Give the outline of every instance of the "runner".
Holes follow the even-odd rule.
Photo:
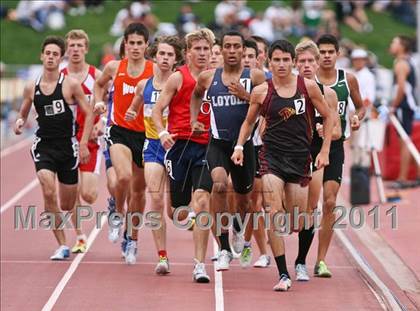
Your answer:
[[[325,258],[333,235],[333,225],[335,221],[335,217],[334,210],[336,206],[337,195],[340,188],[342,176],[344,160],[344,140],[350,136],[350,129],[357,130],[364,115],[365,111],[359,91],[358,83],[354,75],[346,72],[344,70],[335,68],[337,58],[339,54],[339,45],[337,39],[332,35],[327,34],[321,36],[317,42],[320,54],[319,67],[316,78],[317,82],[329,87],[335,91],[338,99],[338,111],[341,121],[342,137],[331,144],[331,148],[329,156],[329,163],[331,164],[324,169],[323,180],[323,210],[319,233],[319,242],[317,259],[314,271],[314,276],[325,277],[331,277],[331,273],[328,268],[325,262]],[[351,98],[356,108],[356,112],[347,129],[348,110],[349,98]]]
[[[227,203],[228,176],[231,175],[235,199],[236,209],[244,220],[246,212],[253,212],[250,202],[255,172],[255,162],[252,141],[248,140],[244,147],[245,151],[245,165],[240,167],[234,165],[230,160],[239,133],[240,127],[245,118],[249,105],[248,101],[253,87],[264,82],[265,78],[264,73],[257,69],[245,69],[242,63],[243,54],[245,50],[243,35],[238,32],[230,31],[222,35],[222,53],[224,60],[224,68],[211,69],[200,74],[191,101],[191,123],[199,127],[204,127],[197,120],[202,100],[206,90],[212,106],[211,113],[211,139],[208,152],[208,160],[213,182],[212,199],[212,208],[215,214],[228,212]],[[221,251],[216,267],[217,271],[224,271],[229,269],[229,264],[233,257],[230,247],[228,230],[223,230],[220,237]],[[241,250],[247,254],[246,260],[250,260],[250,240],[252,236],[252,225],[245,238],[245,246],[249,250]],[[250,263],[244,261],[241,255],[241,263],[244,267]]]
[[[65,233],[60,226],[63,220],[67,220],[62,211],[72,212],[75,206],[77,194],[79,155],[82,164],[88,163],[89,159],[88,140],[92,132],[94,116],[92,109],[85,96],[82,87],[78,81],[59,72],[59,65],[65,53],[65,43],[61,37],[48,36],[42,44],[41,59],[43,66],[42,75],[35,81],[29,82],[24,89],[23,102],[15,124],[14,130],[17,135],[21,134],[33,102],[37,115],[38,127],[31,150],[31,154],[34,161],[38,179],[42,188],[45,207],[45,211],[54,214],[53,223],[53,232],[58,243],[59,247],[49,259],[53,260],[62,260],[70,257],[70,251],[66,243]],[[81,108],[85,115],[84,131],[79,144],[76,138],[75,108]],[[56,175],[59,182],[58,190],[60,206],[57,203]]]
[[[88,36],[84,30],[77,29],[69,31],[66,35],[66,53],[68,57],[68,66],[62,69],[62,73],[71,77],[80,82],[80,83],[90,105],[93,93],[93,89],[96,77],[100,75],[101,71],[86,62],[85,57],[88,52],[89,44],[89,40]],[[76,202],[76,212],[81,203],[81,198],[90,205],[94,203],[98,196],[98,185],[100,170],[100,166],[102,161],[98,136],[102,135],[103,127],[98,116],[94,120],[95,124],[91,136],[89,138],[88,147],[90,154],[90,161],[85,164],[79,164],[79,169],[80,179],[77,199]],[[86,238],[81,229],[77,224],[77,213],[73,213],[72,219],[77,235],[77,239],[76,243],[72,249],[72,253],[84,253],[87,247]],[[79,142],[83,134],[83,127],[85,117],[81,109],[77,109],[76,117],[77,131],[76,137]]]
[[[209,203],[212,184],[211,177],[207,168],[206,151],[209,139],[208,130],[210,121],[208,105],[202,105],[199,120],[204,124],[204,128],[190,127],[190,99],[198,76],[200,72],[207,69],[214,39],[213,33],[205,28],[190,33],[185,36],[187,64],[180,67],[169,78],[152,112],[152,118],[156,128],[163,147],[167,150],[165,162],[169,177],[171,203],[173,212],[181,206],[191,206],[196,214],[203,211],[209,212]],[[194,226],[193,230],[195,262],[193,273],[193,281],[200,283],[208,283],[210,279],[206,272],[204,263],[208,241],[209,231]],[[166,131],[162,121],[164,110],[169,107],[168,128]],[[187,217],[187,213],[178,212],[174,214],[178,220],[183,220]],[[203,133],[192,135],[198,130]]]
[[[134,213],[142,213],[144,209],[144,198],[145,182],[144,178],[142,152],[145,137],[144,128],[143,113],[139,113],[138,117],[133,121],[125,121],[124,116],[133,99],[135,88],[139,81],[146,79],[153,75],[154,63],[144,58],[144,52],[148,45],[149,32],[142,23],[132,23],[126,29],[124,33],[125,48],[127,57],[122,60],[109,62],[105,67],[103,73],[97,80],[95,84],[95,111],[105,112],[106,106],[101,100],[104,96],[108,82],[113,79],[114,89],[114,94],[111,118],[113,124],[106,129],[105,137],[110,149],[111,160],[117,176],[117,189],[115,196],[116,214],[110,217],[117,223],[108,222],[112,226],[121,227],[123,221],[119,216],[124,214],[124,205],[127,195],[127,190],[130,186],[130,200],[128,206],[129,217]],[[133,228],[132,232],[124,232],[123,245],[126,241],[125,260],[128,265],[136,263],[137,247],[137,237],[139,221],[139,217],[134,217],[129,221],[132,221]],[[118,233],[114,242],[120,237]]]
[[[313,128],[314,106],[324,118],[325,134],[322,149],[315,160],[316,165],[319,169],[328,164],[328,156],[333,120],[329,109],[324,102],[321,92],[315,82],[292,74],[295,53],[293,45],[284,39],[273,42],[269,50],[269,60],[273,75],[273,78],[254,89],[251,95],[250,109],[241,129],[232,159],[236,165],[244,164],[243,145],[251,133],[259,114],[265,117],[266,127],[262,138],[263,146],[259,154],[261,165],[264,207],[270,215],[271,224],[268,231],[270,243],[279,274],[279,281],[272,290],[279,291],[287,291],[292,284],[287,270],[283,237],[280,231],[278,216],[285,212],[283,208],[283,193],[285,193],[285,207],[289,213],[297,206],[301,212],[306,210],[307,200],[307,186],[310,180],[311,171],[310,167],[311,161],[310,148]],[[286,225],[285,232],[289,233],[290,228]]]
[[[256,167],[253,191],[251,194],[255,212],[264,213],[262,198],[262,187],[260,171],[260,165],[258,157],[258,153],[262,146],[261,133],[261,125],[264,119],[260,117],[258,121],[258,125],[254,132],[253,139],[256,163]],[[258,260],[254,263],[254,267],[259,268],[264,268],[270,266],[271,259],[267,252],[267,246],[266,231],[264,227],[264,217],[258,217],[257,223],[254,223],[253,218],[251,218],[247,230],[251,230],[257,244],[260,254]],[[256,41],[250,40],[245,40],[245,47],[246,47],[243,60],[243,64],[245,68],[258,68],[263,70],[265,66],[259,66],[259,59],[265,64],[266,57],[263,59],[259,58],[259,52],[260,50]],[[250,264],[252,259],[252,253],[250,247],[241,252],[241,262],[244,267]]]
[[[161,222],[161,227],[152,230],[152,232],[158,254],[159,261],[155,269],[155,273],[163,275],[169,273],[169,263],[166,248],[166,223],[164,214],[165,198],[165,188],[167,188],[167,181],[164,162],[165,151],[160,142],[159,137],[152,119],[152,110],[166,82],[173,71],[175,64],[182,60],[182,48],[181,43],[176,36],[171,36],[167,37],[158,37],[148,53],[151,59],[154,59],[157,65],[154,76],[146,80],[141,80],[137,86],[136,90],[136,94],[131,105],[126,112],[126,120],[131,121],[135,119],[140,106],[144,104],[144,120],[146,132],[146,138],[143,153],[146,186],[147,186],[151,210],[159,213]],[[166,109],[163,114],[163,123],[166,124],[168,110]],[[166,202],[168,206],[171,204]]]
[[[308,79],[315,80],[316,73],[319,67],[319,50],[315,43],[311,39],[300,43],[295,47],[296,57],[296,66],[300,75]],[[306,265],[306,258],[310,248],[315,233],[312,217],[311,224],[306,225],[299,233],[299,250],[295,263],[296,281],[308,281],[309,277]],[[318,169],[313,164],[312,168],[313,172],[312,179],[309,184],[308,193],[308,200],[307,213],[313,215],[313,210],[317,207],[322,185],[322,180],[324,168]],[[341,138],[341,128],[340,117],[337,112],[337,105],[338,103],[336,93],[328,87],[321,84],[317,83],[327,103],[335,116],[335,120],[332,135],[332,141]],[[315,125],[311,147],[312,160],[316,158],[322,147],[323,141],[323,133],[322,118],[319,113],[315,110]]]

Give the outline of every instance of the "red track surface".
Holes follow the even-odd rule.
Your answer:
[[[350,255],[337,239],[333,240],[327,260],[334,275],[332,279],[311,278],[310,282],[304,283],[294,282],[290,291],[286,293],[273,292],[272,287],[277,279],[277,272],[273,263],[269,269],[240,268],[237,261],[233,262],[231,270],[223,273],[221,282],[216,282],[212,263],[207,260],[207,270],[211,277],[211,284],[194,284],[191,277],[192,269],[193,246],[191,232],[178,230],[169,222],[168,227],[168,252],[171,264],[171,274],[167,276],[156,276],[153,271],[157,258],[150,230],[142,229],[139,240],[139,253],[137,265],[127,266],[121,261],[119,245],[108,242],[106,225],[100,230],[89,251],[82,259],[52,305],[55,310],[258,310],[382,310],[380,303],[366,283]],[[52,233],[44,230],[14,230],[14,205],[36,205],[38,214],[43,210],[42,197],[39,184],[1,214],[1,310],[40,310],[45,306],[70,267],[75,255],[68,262],[50,262],[49,257],[57,246]],[[396,231],[380,230],[380,234],[416,274],[417,279],[420,275],[419,248],[418,238],[413,246],[413,237],[418,236],[419,210],[414,210],[414,190],[405,196],[405,204],[408,208],[399,214],[400,227]],[[36,177],[27,146],[1,159],[1,207]],[[380,277],[408,309],[416,311],[416,294],[403,292],[359,239],[350,230],[347,234],[355,246],[366,258]],[[294,235],[286,238],[287,258],[290,271],[294,279],[293,264],[297,249],[297,239]],[[99,199],[95,205],[95,211],[105,210],[107,194],[104,177],[101,179]],[[317,244],[316,238],[307,261],[312,276]],[[73,244],[75,236],[72,230],[67,230],[68,246]],[[90,233],[94,224],[92,220],[85,228],[86,233]],[[209,242],[208,259],[213,253],[213,242]],[[342,193],[346,198],[349,188],[344,184]],[[215,294],[215,285],[224,289]],[[258,255],[254,246],[254,261]]]

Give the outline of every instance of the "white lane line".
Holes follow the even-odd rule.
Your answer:
[[[223,285],[222,272],[216,271],[216,262],[214,262],[213,267],[214,267],[215,283],[215,310],[218,311],[224,311],[224,304]],[[215,240],[213,240],[213,252],[215,256],[218,251],[218,246]]]
[[[347,251],[353,258],[357,264],[361,271],[363,276],[367,279],[374,290],[379,294],[374,296],[377,298],[382,298],[381,300],[377,299],[381,305],[385,303],[390,310],[405,310],[405,307],[401,305],[397,298],[376,273],[370,266],[367,261],[363,256],[354,246],[349,239],[344,233],[343,230],[335,230],[336,235],[340,241],[343,246],[347,249]],[[337,200],[337,205],[349,207],[351,205],[343,199],[339,194]]]
[[[15,152],[28,145],[32,142],[32,138],[27,138],[22,140],[17,143],[10,146],[1,151],[0,156],[2,158]]]
[[[87,252],[83,253],[79,253],[72,262],[70,266],[56,287],[54,291],[41,311],[51,311],[65,287],[70,279],[74,273]],[[88,238],[87,243],[87,251],[88,251],[104,225],[107,219],[107,216],[102,216],[100,227],[95,226],[91,232]]]
[[[8,209],[12,206],[17,203],[18,199],[19,200],[34,188],[39,184],[39,182],[37,178],[35,178],[21,190],[17,193],[10,199],[4,204],[2,205],[0,210],[0,214],[2,214]]]

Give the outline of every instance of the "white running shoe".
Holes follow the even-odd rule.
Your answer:
[[[264,255],[266,254],[262,255],[261,255],[258,260],[254,263],[254,267],[259,268],[265,268],[269,266],[271,261],[271,259],[269,255]]]
[[[273,288],[274,291],[288,291],[291,286],[292,283],[289,277],[288,276],[283,274],[280,279],[279,281]]]
[[[123,224],[122,220],[118,218],[113,218],[115,219],[109,219],[108,236],[109,241],[113,243],[115,243],[120,239],[121,235],[121,229]],[[111,223],[112,221],[112,225]]]
[[[50,258],[51,260],[58,261],[68,259],[70,255],[70,251],[69,247],[65,245],[61,245],[54,253]]]
[[[169,266],[169,262],[167,257],[165,257],[161,256],[157,265],[156,264],[155,273],[159,275],[164,275],[170,273]]]
[[[235,230],[231,230],[233,231],[232,240],[232,247],[234,252],[238,254],[241,254],[244,247],[245,239],[244,240],[244,235],[236,232]]]
[[[296,277],[296,281],[309,281],[310,278],[309,277],[307,270],[306,265],[302,264],[297,264],[295,267]]]
[[[137,249],[137,241],[136,241],[129,239],[127,241],[125,256],[125,262],[129,265],[133,265],[136,263]]]
[[[226,250],[223,250],[221,251],[216,263],[216,271],[225,271],[229,270],[229,266],[232,259],[233,258],[231,253]]]
[[[208,283],[210,282],[210,278],[206,272],[205,265],[205,264],[198,261],[199,260],[194,259],[195,263],[195,264],[193,272],[193,281],[197,282],[198,283]]]
[[[218,260],[219,257],[221,252],[219,249],[215,254],[215,255],[211,257],[211,261],[213,261],[213,262]]]

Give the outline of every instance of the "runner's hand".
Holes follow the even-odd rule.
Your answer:
[[[237,97],[242,100],[247,100],[249,95],[245,88],[238,82],[231,82],[231,83],[228,87],[229,92]]]
[[[315,165],[317,169],[321,169],[329,165],[329,156],[328,152],[319,152],[317,156],[315,161]]]
[[[126,112],[125,116],[125,120],[128,121],[132,121],[136,119],[137,118],[137,114],[134,110],[128,109]]]
[[[198,135],[206,131],[205,128],[204,124],[200,122],[196,121],[195,121],[191,123],[191,127],[193,134],[194,135]]]
[[[18,135],[22,134],[23,130],[24,122],[24,120],[20,118],[18,119],[17,119],[15,123],[14,130],[15,134]]]
[[[360,121],[358,116],[356,115],[354,115],[351,119],[351,129],[354,131],[359,129],[360,125]]]
[[[87,144],[80,144],[79,148],[80,162],[83,164],[85,164],[89,162],[90,157],[90,153],[88,149]]]
[[[102,101],[98,102],[94,105],[94,110],[93,110],[95,114],[99,115],[105,113],[106,111],[106,106],[104,102]]]
[[[169,150],[175,143],[175,140],[177,136],[177,134],[171,134],[167,132],[165,134],[161,135],[160,136],[159,134],[161,143],[165,150]]]
[[[236,165],[243,166],[243,160],[244,156],[243,154],[243,150],[241,150],[235,149],[231,157],[231,159],[234,163]]]

